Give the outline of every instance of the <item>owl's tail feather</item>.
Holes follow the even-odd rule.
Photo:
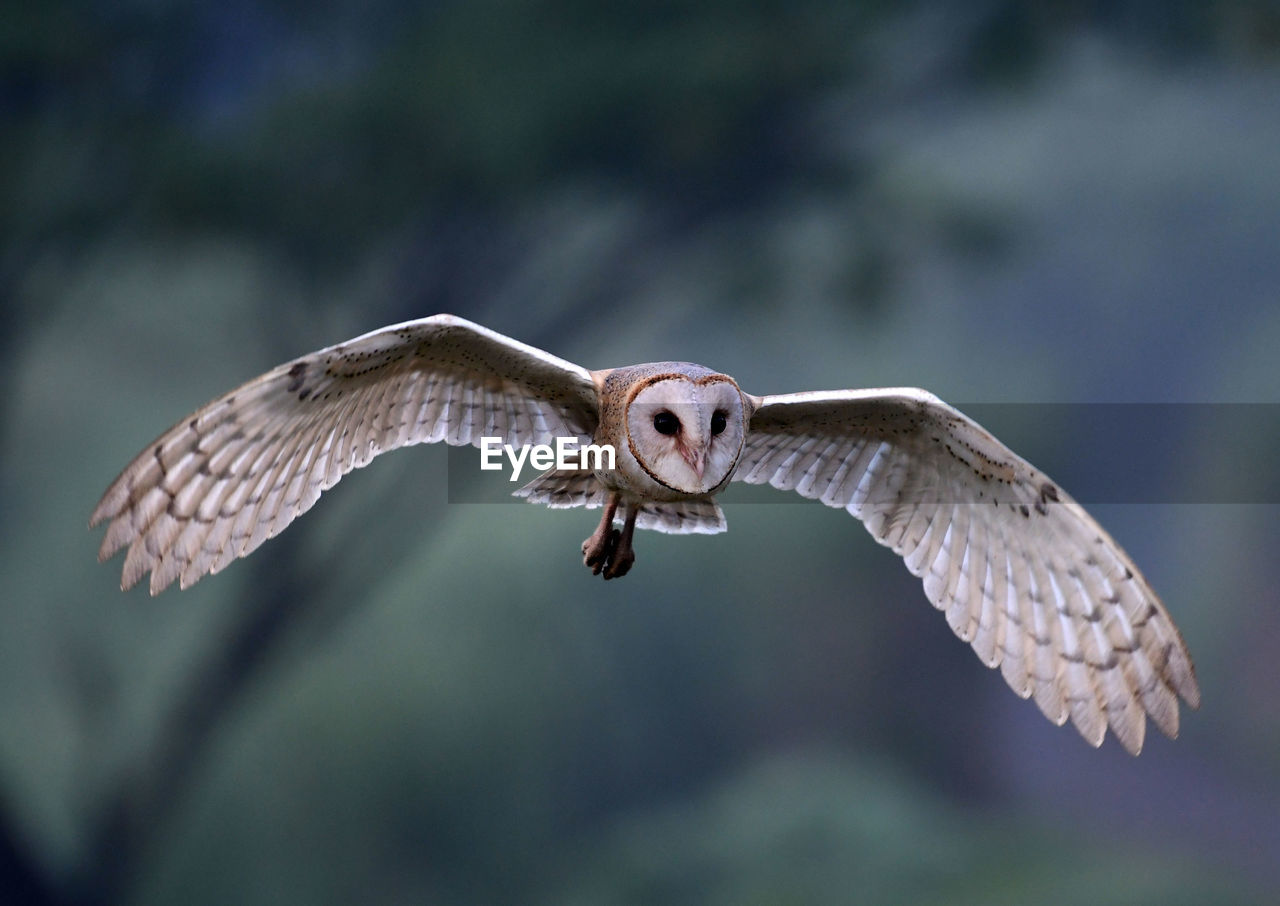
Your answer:
[[[640,506],[636,523],[637,528],[672,534],[702,533],[711,534],[726,531],[727,525],[723,512],[717,503],[709,498],[692,498],[678,501],[645,501]],[[568,469],[552,469],[513,493],[531,503],[538,503],[554,508],[584,507],[599,508],[605,504],[609,493],[590,470]],[[625,517],[625,506],[619,508],[614,522],[621,524]]]
[[[543,473],[537,478],[513,492],[513,496],[525,498],[529,503],[539,503],[554,508],[584,507],[595,508],[603,506],[609,494],[591,470],[573,469],[553,469]]]

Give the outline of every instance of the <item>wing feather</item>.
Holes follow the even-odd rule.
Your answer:
[[[922,578],[927,596],[987,666],[997,667],[1016,694],[1031,698],[1054,723],[1071,722],[1088,742],[1099,746],[1109,727],[1125,749],[1136,754],[1143,745],[1147,716],[1169,737],[1178,734],[1178,697],[1198,708],[1199,690],[1190,656],[1167,610],[1128,556],[1085,510],[1038,471],[965,416],[921,389],[893,389],[794,394],[754,398],[755,410],[734,479],[792,490],[857,516],[876,539],[899,553],[912,573]]]
[[[404,446],[442,440],[454,445],[479,444],[481,436],[496,436],[511,444],[552,443],[559,434],[590,440],[598,417],[596,390],[588,370],[459,318],[440,315],[384,328],[288,362],[218,398],[169,429],[133,460],[108,488],[90,517],[90,525],[108,523],[98,554],[103,560],[126,548],[121,587],[129,588],[150,571],[153,595],[177,580],[183,588],[221,569],[283,530],[350,470],[364,466],[382,452]]]

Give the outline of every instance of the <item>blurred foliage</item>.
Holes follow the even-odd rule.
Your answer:
[[[824,86],[866,74],[859,43],[892,8],[882,0],[835,0],[666,2],[620,7],[565,0],[532,3],[502,0],[304,4],[242,0],[211,6],[158,2],[100,3],[78,0],[33,4],[9,0],[0,47],[0,109],[6,139],[0,152],[2,230],[14,239],[87,237],[118,218],[163,229],[232,228],[305,255],[312,264],[350,260],[369,237],[466,204],[504,204],[565,176],[624,180],[641,190],[697,207],[734,204],[821,170],[790,119],[796,100]],[[1218,47],[1275,50],[1280,11],[1270,0],[1162,3],[1132,0],[1106,5],[1066,2],[985,2],[955,20],[961,69],[983,77],[1028,73],[1062,28],[1092,22],[1165,49],[1203,53]]]
[[[917,902],[997,906],[1001,904],[1152,904],[1253,903],[1252,892],[1227,876],[1157,854],[1114,853],[1105,846],[1074,841],[1044,823],[1030,821],[1011,829],[924,794],[894,766],[851,761],[822,751],[778,757],[743,768],[720,785],[694,800],[639,816],[601,842],[586,846],[588,855],[566,893],[559,892],[545,902],[586,906],[593,903],[737,906],[786,903]]]
[[[847,63],[851,40],[875,18],[880,2],[665,3],[616,8],[571,0],[549,3],[486,1],[429,3],[382,2],[359,8],[334,4],[324,13],[286,3],[219,6],[56,4],[23,14],[29,27],[11,32],[4,79],[9,108],[22,127],[9,133],[11,192],[3,206],[27,229],[93,229],[121,207],[156,225],[243,228],[322,258],[380,229],[393,228],[451,204],[505,201],[567,174],[638,179],[647,189],[679,194],[692,184],[715,189],[722,201],[771,184],[806,163],[776,144],[779,121],[796,97],[838,74]],[[58,189],[59,195],[28,196],[37,187]],[[58,160],[46,156],[51,143],[63,147]],[[292,61],[271,60],[282,48]]]

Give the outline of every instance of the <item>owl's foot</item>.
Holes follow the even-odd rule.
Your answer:
[[[614,517],[619,501],[617,495],[611,495],[607,501],[598,528],[583,543],[584,565],[591,569],[594,575],[599,575],[612,559],[618,543],[621,533],[612,526]]]
[[[635,560],[632,541],[636,518],[636,511],[630,508],[621,531],[612,527],[619,500],[613,495],[606,504],[599,526],[583,543],[584,564],[596,575],[603,573],[606,580],[623,576],[628,572]]]
[[[622,577],[628,573],[636,558],[630,544],[626,546],[625,550],[621,549],[621,544],[619,543],[603,572],[605,580]],[[615,529],[614,535],[619,534]]]
[[[636,507],[630,506],[620,534],[615,530],[613,534],[618,536],[614,543],[614,548],[604,571],[604,578],[607,580],[624,576],[630,569],[636,559],[632,546],[632,541],[637,515]]]
[[[611,561],[621,533],[619,530],[608,527],[603,536],[599,529],[584,541],[582,547],[585,565],[592,570],[593,574],[599,575]]]

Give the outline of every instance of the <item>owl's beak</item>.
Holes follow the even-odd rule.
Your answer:
[[[682,444],[679,448],[680,455],[695,473],[699,480],[702,479],[706,463],[706,451],[705,447],[699,448],[692,450]]]

